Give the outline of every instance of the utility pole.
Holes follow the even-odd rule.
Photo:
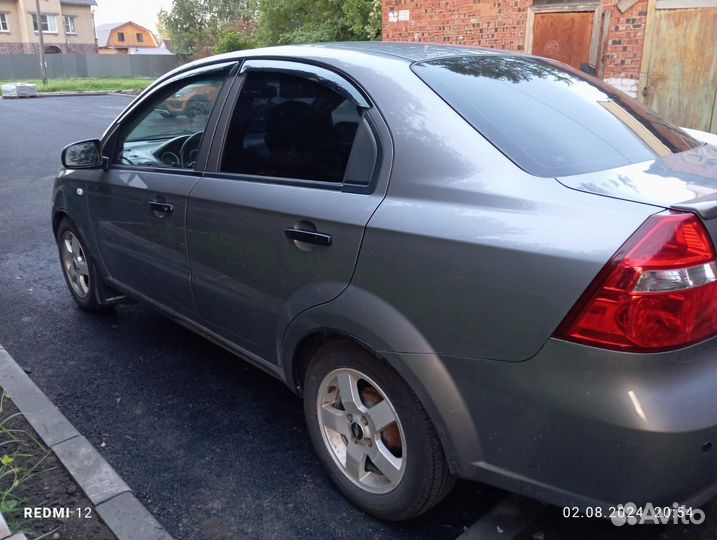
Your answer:
[[[41,69],[43,85],[47,85],[48,81],[47,76],[47,68],[45,60],[45,54],[44,39],[42,27],[41,18],[40,1],[36,0],[36,20],[38,31],[40,55]]]

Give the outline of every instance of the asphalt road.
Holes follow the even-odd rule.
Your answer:
[[[305,430],[300,402],[279,382],[140,304],[121,306],[113,313],[98,316],[79,311],[70,297],[62,278],[50,225],[50,203],[53,174],[58,170],[61,147],[75,140],[96,137],[130,101],[123,96],[99,96],[0,101],[0,342],[23,367],[30,368],[32,379],[117,470],[157,519],[177,538],[451,539],[456,537],[505,494],[481,484],[460,483],[452,494],[429,513],[410,523],[390,524],[374,520],[355,509],[328,483],[315,458]],[[549,508],[522,536],[526,539],[603,538],[619,531],[603,520],[565,521],[557,508]],[[709,505],[706,525],[699,528],[672,527],[620,528],[620,538],[682,539],[715,538],[716,501]]]
[[[115,313],[97,316],[77,310],[62,278],[50,223],[50,204],[53,175],[58,171],[60,150],[74,140],[97,137],[130,100],[117,96],[0,100],[0,341],[22,367],[31,368],[32,379],[120,474],[157,519],[177,538],[400,538],[447,539],[456,537],[502,495],[498,490],[466,482],[432,512],[408,524],[388,524],[366,516],[348,503],[328,481],[314,456],[305,428],[300,401],[281,383],[142,305],[119,306]]]

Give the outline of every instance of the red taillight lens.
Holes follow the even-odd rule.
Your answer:
[[[702,223],[695,215],[688,213],[666,212],[652,216],[637,230],[600,273],[557,330],[556,337],[600,347],[639,352],[667,350],[692,344],[717,334],[717,264],[714,250],[708,234]]]

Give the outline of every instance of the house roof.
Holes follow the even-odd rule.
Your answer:
[[[113,30],[126,25],[131,24],[147,32],[151,35],[153,35],[150,30],[132,21],[123,21],[125,22],[108,23],[95,26],[98,47],[107,47],[108,45],[109,38]],[[69,0],[74,2],[76,0]]]
[[[61,5],[62,4],[74,5],[89,6],[95,6],[97,5],[95,0],[60,0]]]

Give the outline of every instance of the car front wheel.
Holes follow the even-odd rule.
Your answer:
[[[80,307],[89,311],[97,311],[105,308],[98,302],[97,279],[97,273],[92,259],[83,240],[72,222],[65,218],[59,225],[56,237],[63,273],[69,289],[73,297]]]
[[[434,427],[416,396],[393,368],[349,341],[335,341],[323,346],[312,358],[305,380],[304,410],[312,443],[322,464],[335,484],[349,500],[368,513],[382,519],[395,521],[410,519],[430,509],[448,493],[454,482]]]

